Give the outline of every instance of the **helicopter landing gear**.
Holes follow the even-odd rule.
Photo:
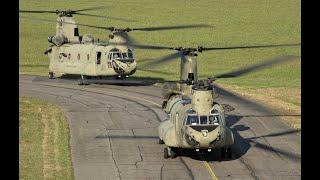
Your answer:
[[[221,157],[224,158],[232,158],[232,154],[231,147],[229,146],[227,147],[225,147],[221,148]]]
[[[78,85],[89,85],[89,81],[88,83],[87,78],[85,75],[81,75],[81,77],[79,81]]]
[[[49,80],[50,79],[54,79],[54,73],[53,72],[49,72],[48,75]]]
[[[174,158],[176,157],[176,153],[172,148],[168,147],[164,148],[164,158],[166,159],[170,158],[169,157],[173,159]]]
[[[158,143],[160,144],[164,144],[164,141],[163,140],[159,138],[159,142]]]

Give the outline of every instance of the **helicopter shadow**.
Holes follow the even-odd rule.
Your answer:
[[[132,76],[125,79],[117,79],[117,77],[100,77],[102,78],[94,77],[88,77],[87,80],[89,84],[104,85],[109,85],[128,86],[149,86],[158,83],[164,82],[164,79],[162,78],[146,77],[136,77]],[[81,76],[79,75],[73,75],[67,74],[59,77],[58,78],[58,79],[72,81],[77,83],[80,80]]]

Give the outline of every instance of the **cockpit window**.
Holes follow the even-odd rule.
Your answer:
[[[128,49],[128,58],[133,58],[133,55],[132,50]]]
[[[209,118],[209,124],[214,124],[219,123],[219,114],[214,114],[216,115],[210,115]]]
[[[208,117],[206,116],[200,116],[200,124],[207,124],[208,122]]]
[[[187,120],[186,125],[195,125],[199,124],[199,121],[198,116],[190,115],[187,117]]]
[[[124,59],[127,58],[127,54],[126,53],[122,53],[122,56]]]
[[[121,58],[121,54],[119,52],[115,52],[114,54],[113,52],[113,59]]]

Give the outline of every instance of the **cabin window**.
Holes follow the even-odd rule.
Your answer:
[[[79,61],[80,59],[80,55],[79,53],[77,57],[78,59]]]
[[[97,52],[96,60],[96,64],[101,64],[101,52]]]
[[[90,56],[91,55],[87,54],[87,60],[89,60]]]
[[[79,32],[78,28],[74,28],[74,36],[79,36]]]

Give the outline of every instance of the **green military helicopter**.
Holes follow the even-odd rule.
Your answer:
[[[132,28],[126,28],[106,27],[75,23],[72,15],[78,15],[98,17],[111,18],[123,21],[129,21],[121,18],[101,16],[91,14],[83,13],[83,11],[89,11],[104,8],[102,7],[94,7],[77,10],[62,10],[50,11],[20,10],[19,13],[50,13],[57,14],[58,16],[56,21],[27,17],[20,17],[33,20],[56,23],[56,35],[48,37],[48,41],[52,44],[44,53],[49,57],[50,62],[49,67],[49,79],[54,78],[56,74],[61,74],[82,75],[79,84],[88,84],[87,77],[98,77],[98,79],[109,76],[120,78],[124,78],[128,77],[136,72],[137,63],[134,57],[133,50],[124,44],[126,43],[135,41],[128,35],[128,32],[135,31],[155,31],[176,29],[193,28],[212,27],[207,25],[186,25],[176,26],[154,27]],[[90,35],[86,35],[80,36],[78,26],[81,26],[106,30],[111,31],[110,38],[107,44],[99,41],[95,42],[94,38]]]
[[[295,56],[282,56],[273,58],[261,63],[241,69],[222,74],[203,80],[198,80],[197,69],[197,62],[196,57],[199,52],[218,50],[254,48],[268,48],[284,46],[300,46],[300,44],[265,45],[259,46],[232,47],[216,48],[206,48],[201,46],[197,48],[192,48],[156,46],[147,45],[131,44],[132,47],[144,49],[165,49],[179,51],[148,64],[148,66],[152,66],[172,60],[176,58],[180,58],[180,81],[165,82],[163,88],[163,95],[164,99],[162,107],[167,116],[161,123],[158,128],[159,134],[159,143],[167,146],[164,150],[164,158],[174,158],[181,149],[195,149],[198,153],[200,150],[210,152],[214,149],[220,149],[222,157],[230,159],[232,155],[231,146],[234,142],[233,132],[226,126],[225,112],[224,107],[214,100],[218,96],[215,90],[213,82],[218,79],[223,78],[232,78],[242,76],[251,72],[263,69],[272,65],[283,63],[292,60],[299,59]]]

